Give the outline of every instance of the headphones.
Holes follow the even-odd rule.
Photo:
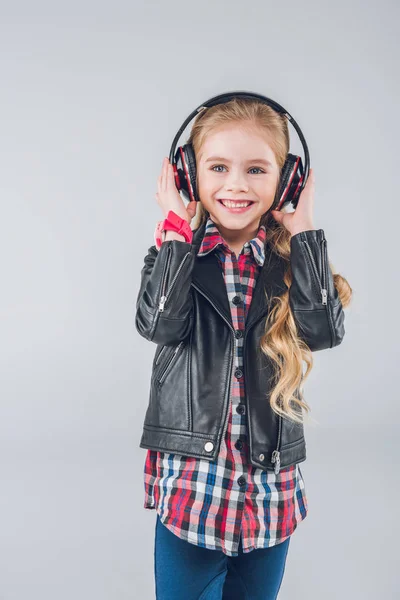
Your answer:
[[[281,105],[265,96],[256,93],[243,91],[236,91],[221,94],[213,97],[199,106],[187,117],[178,131],[172,143],[169,156],[169,160],[173,168],[176,186],[187,201],[199,201],[196,184],[196,164],[195,155],[192,144],[188,143],[175,149],[178,141],[187,125],[200,111],[228,101],[236,97],[241,98],[257,99],[266,104],[287,118],[295,128],[303,147],[305,160],[304,170],[301,157],[293,154],[289,153],[281,170],[280,176],[274,201],[271,210],[280,210],[290,202],[295,210],[298,203],[300,195],[305,186],[309,172],[309,151],[304,137],[300,128],[292,116]]]

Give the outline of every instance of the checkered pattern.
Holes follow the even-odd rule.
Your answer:
[[[235,369],[243,367],[243,337],[235,337],[235,359],[232,378],[230,413],[225,437],[222,441],[218,458],[212,461],[148,449],[144,467],[145,509],[156,509],[161,521],[175,534],[190,543],[210,549],[218,549],[230,556],[237,556],[241,535],[244,552],[272,546],[282,542],[293,533],[298,523],[306,517],[308,508],[303,478],[298,464],[280,470],[279,474],[254,467],[250,462],[245,409],[245,397],[243,377],[236,380]],[[210,216],[207,221],[204,236],[197,256],[201,257],[210,252],[215,251],[223,273],[235,329],[244,333],[245,322],[259,270],[264,263],[266,231],[264,226],[260,227],[257,236],[245,244],[239,258],[230,250]],[[234,304],[231,299],[240,293],[245,303]]]

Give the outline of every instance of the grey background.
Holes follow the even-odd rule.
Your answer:
[[[134,308],[144,256],[152,243],[155,223],[162,216],[154,196],[161,163],[180,124],[196,106],[213,95],[235,89],[257,91],[278,101],[292,113],[306,136],[316,180],[315,226],[325,229],[330,261],[354,288],[353,304],[346,312],[346,337],[340,347],[314,354],[315,366],[306,386],[307,400],[319,425],[307,426],[308,460],[302,464],[310,511],[293,536],[279,599],[392,599],[398,586],[399,421],[398,400],[398,198],[399,10],[394,1],[272,2],[94,2],[2,2],[0,6],[1,236],[0,600],[154,599],[153,562],[155,511],[144,510],[143,468],[146,451],[138,447],[148,398],[151,361],[156,347],[139,336],[134,327]],[[291,151],[302,152],[293,129]]]

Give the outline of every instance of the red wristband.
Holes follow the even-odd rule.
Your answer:
[[[155,244],[159,250],[163,241],[164,241],[162,233],[169,230],[175,231],[184,237],[186,242],[191,243],[193,238],[193,233],[187,220],[177,215],[174,211],[170,210],[167,215],[166,219],[162,221],[157,222],[156,227],[154,234]]]

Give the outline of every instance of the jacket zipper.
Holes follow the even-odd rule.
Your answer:
[[[275,474],[278,474],[280,469],[280,449],[282,426],[282,417],[283,416],[279,415],[278,438],[277,449],[273,451],[272,456],[272,462],[275,463],[275,468],[274,470]],[[232,373],[233,357],[232,357],[229,375],[229,391],[227,412],[225,416],[225,420],[224,427],[221,439],[222,441],[225,437],[228,423],[230,402],[230,397],[231,381]],[[231,324],[225,317],[217,308],[213,302],[192,282],[192,286],[207,299],[228,325],[234,336],[234,331]],[[243,347],[245,348],[245,343],[248,330],[249,329],[245,329],[245,334]],[[249,429],[249,434],[251,437],[250,427]],[[251,438],[250,440],[250,446],[251,444]]]
[[[167,279],[168,268],[171,260],[172,249],[170,244],[168,247],[168,252],[165,269],[164,268],[161,287],[162,291],[159,303],[159,312],[163,312],[165,304],[172,289],[183,266],[187,258],[191,253],[190,251],[186,253],[179,266],[171,283],[167,292],[165,291]]]
[[[281,442],[282,422],[282,417],[280,414],[278,417],[278,437],[276,450],[272,452],[271,462],[275,465],[274,470],[275,474],[278,474],[280,469],[280,446]],[[248,331],[246,328],[245,332],[243,348],[244,346],[244,365],[246,365],[246,355],[245,350],[246,338]],[[250,447],[252,445],[251,434],[251,430],[249,426]],[[248,371],[245,367],[245,373]]]
[[[231,356],[229,375],[229,381],[228,385],[229,389],[228,400],[228,404],[225,417],[224,426],[221,438],[222,441],[224,439],[227,428],[229,415],[230,402],[231,388],[231,384],[233,361],[233,352]],[[222,314],[211,300],[192,282],[192,286],[209,301],[216,311],[223,319],[227,324],[232,332],[233,339],[234,341],[234,330],[231,324],[227,318]]]
[[[307,241],[303,239],[303,242],[307,250],[313,266],[313,271],[320,288],[322,297],[322,304],[327,306],[327,290],[324,283],[323,281],[322,283],[318,271],[311,249]],[[324,251],[322,251],[322,261],[324,265],[324,258],[323,260]],[[323,279],[324,277],[324,268],[323,266]],[[325,241],[323,239],[322,243]]]
[[[228,405],[227,414],[226,414],[224,426],[221,438],[222,441],[223,439],[224,441],[227,428],[229,417],[229,412],[231,400],[230,396],[230,392],[231,388],[229,383],[229,388]],[[229,381],[231,382],[232,375],[233,359],[232,357],[231,364],[229,374]]]
[[[275,466],[274,467],[274,472],[275,474],[279,474],[280,468],[280,446],[281,442],[282,422],[282,417],[283,416],[279,415],[278,437],[276,450],[274,450],[272,454],[271,461]]]
[[[328,266],[327,253],[327,244],[326,240],[323,236],[320,244],[321,248],[322,277],[322,281],[319,276],[317,267],[310,247],[307,241],[303,239],[303,243],[304,243],[307,250],[313,266],[313,270],[320,287],[322,296],[322,304],[326,306],[327,314],[328,321],[331,335],[331,348],[333,343],[333,334],[334,336],[332,321],[330,312],[328,308],[327,297],[327,270]]]
[[[328,275],[327,271],[328,267],[327,250],[327,243],[325,238],[323,238],[322,241],[323,246],[322,255],[323,274],[325,283],[324,287],[327,288],[327,279]],[[332,348],[334,337],[334,328],[331,313],[327,305],[327,310],[328,320],[330,328],[331,334],[331,346]]]
[[[159,384],[161,384],[165,378],[167,373],[172,365],[179,351],[182,347],[184,343],[184,340],[182,340],[175,349],[172,353],[170,357],[169,357],[160,377],[158,379]]]

